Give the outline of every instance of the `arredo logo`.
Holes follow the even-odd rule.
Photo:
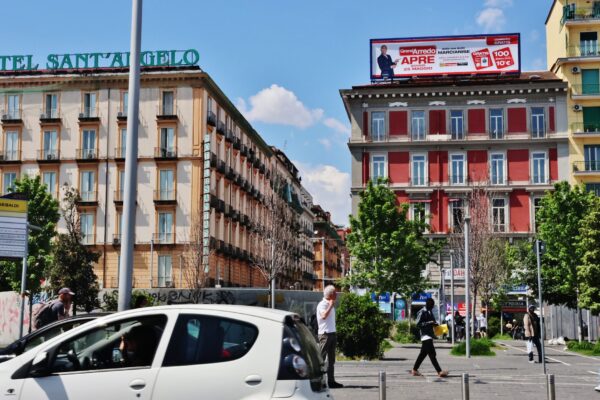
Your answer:
[[[113,68],[118,68],[129,67],[130,63],[130,52],[121,52],[103,53],[97,52],[95,53],[50,54],[46,57],[45,70]],[[140,62],[141,66],[186,66],[197,65],[200,56],[197,50],[193,49],[186,50],[168,50],[146,51],[140,53]],[[40,64],[35,63],[33,55],[0,55],[0,71],[33,71],[41,69]]]

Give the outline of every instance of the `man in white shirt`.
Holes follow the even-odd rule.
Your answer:
[[[318,326],[318,336],[321,353],[323,360],[327,362],[328,367],[327,370],[328,386],[331,388],[342,388],[342,384],[335,382],[334,375],[334,368],[336,353],[336,343],[335,302],[337,296],[335,286],[329,285],[324,288],[324,299],[318,304],[316,313]]]

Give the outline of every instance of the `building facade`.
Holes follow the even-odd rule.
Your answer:
[[[352,127],[349,145],[352,163],[352,210],[356,215],[360,195],[369,181],[386,178],[389,186],[395,193],[399,204],[408,203],[410,219],[424,211],[430,225],[429,237],[448,238],[462,223],[468,196],[477,186],[488,194],[494,232],[509,237],[527,236],[533,232],[535,207],[545,191],[552,189],[555,182],[568,179],[570,174],[566,113],[567,85],[555,75],[547,72],[523,73],[519,76],[418,79],[358,86],[340,91]],[[440,282],[442,272],[438,266],[429,265],[425,273],[431,282]],[[446,251],[437,262],[444,268],[449,268],[449,257]]]
[[[546,21],[547,61],[549,70],[568,82],[569,92],[567,99],[567,110],[571,175],[570,183],[584,183],[588,189],[600,196],[600,48],[597,37],[600,33],[600,2],[583,0],[554,0]]]
[[[263,248],[260,227],[264,222],[265,199],[271,192],[270,180],[278,162],[272,149],[251,126],[209,76],[196,66],[183,67],[147,67],[142,69],[140,97],[135,240],[133,282],[135,287],[187,287],[195,285],[187,278],[186,252],[193,248],[191,237],[199,236],[207,275],[202,285],[245,286],[266,286],[264,278],[253,266],[253,260]],[[97,70],[64,70],[6,73],[0,77],[2,128],[0,143],[0,191],[7,193],[16,179],[25,174],[40,175],[51,193],[61,199],[61,185],[76,187],[80,194],[79,209],[83,242],[102,254],[95,271],[103,288],[117,287],[120,251],[126,138],[128,72],[126,68],[105,68]],[[65,229],[62,220],[58,229]]]
[[[316,281],[315,286],[315,290],[323,290],[324,285],[335,284],[337,280],[342,277],[343,265],[343,257],[345,245],[343,240],[338,234],[336,225],[332,224],[330,213],[322,209],[319,205],[315,205],[312,209],[315,217],[314,223],[315,235],[313,239],[314,251],[314,262],[313,267]]]

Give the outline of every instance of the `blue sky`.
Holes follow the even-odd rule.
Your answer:
[[[522,64],[524,70],[545,69],[545,19],[552,0],[442,0],[373,2],[349,0],[254,0],[200,1],[184,0],[145,0],[142,45],[144,50],[196,48],[200,53],[200,66],[211,75],[232,101],[239,105],[268,143],[284,148],[289,157],[297,163],[303,173],[303,181],[315,198],[315,202],[330,210],[336,223],[347,223],[347,215],[350,211],[349,188],[350,157],[346,144],[349,126],[338,90],[369,81],[369,38],[468,34],[492,32],[520,32],[522,36]],[[42,61],[47,54],[99,51],[128,51],[129,43],[131,3],[127,0],[78,1],[70,0],[52,1],[20,0],[4,4],[3,12],[6,17],[0,25],[0,34],[4,39],[1,54],[33,54]]]

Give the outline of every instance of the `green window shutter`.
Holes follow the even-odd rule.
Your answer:
[[[582,94],[596,94],[600,93],[600,75],[598,69],[582,69]]]

